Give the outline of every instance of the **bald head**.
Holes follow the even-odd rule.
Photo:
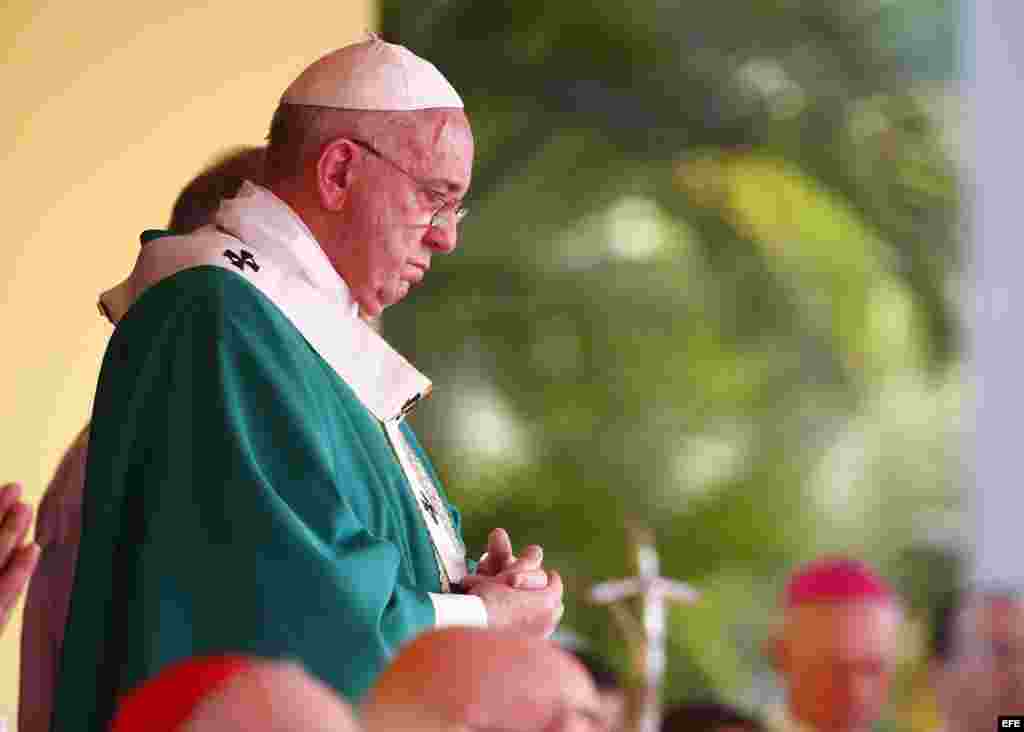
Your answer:
[[[787,701],[790,715],[815,729],[842,732],[865,732],[877,721],[887,700],[889,676],[896,660],[901,611],[894,594],[874,571],[864,564],[830,560],[810,564],[798,571],[790,581],[784,594],[784,618],[772,649],[773,659],[787,689]]]
[[[334,692],[293,663],[274,661],[259,661],[232,677],[197,705],[189,720],[180,728],[182,732],[357,732],[359,727],[351,710]]]
[[[591,731],[601,729],[597,722],[599,703],[596,690],[585,668],[551,642],[481,629],[451,628],[425,633],[406,646],[378,680],[365,701],[362,716],[366,729],[375,732],[400,729],[412,732],[443,732],[468,729],[474,732],[544,732]]]

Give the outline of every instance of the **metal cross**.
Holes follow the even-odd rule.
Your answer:
[[[635,656],[638,674],[643,680],[643,691],[637,723],[638,732],[658,732],[661,724],[660,687],[666,664],[665,638],[666,602],[693,604],[699,599],[699,593],[687,584],[659,576],[659,558],[652,538],[649,534],[637,532],[636,545],[638,574],[634,577],[600,583],[590,588],[589,599],[595,604],[611,606],[617,620],[627,623],[627,632],[640,624],[642,629],[632,634],[643,651]],[[633,596],[640,597],[643,609],[642,623],[638,624],[633,616],[614,604]]]

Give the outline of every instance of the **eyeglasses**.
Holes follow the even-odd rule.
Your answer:
[[[386,156],[381,153],[371,145],[361,140],[350,138],[346,138],[355,144],[391,166],[415,183],[417,187],[427,195],[438,206],[433,210],[428,227],[445,228],[450,224],[450,217],[454,217],[454,223],[457,227],[469,212],[459,201],[451,201],[442,193],[415,176]]]

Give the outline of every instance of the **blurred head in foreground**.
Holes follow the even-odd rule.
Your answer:
[[[961,602],[952,602],[941,617],[934,652],[933,670],[939,706],[950,732],[966,732],[995,729],[999,714],[1019,714],[1024,712],[1024,597],[1012,591],[986,590],[969,593]]]
[[[853,559],[829,557],[809,563],[792,575],[783,594],[783,624],[769,648],[774,664],[786,687],[788,716],[795,722],[821,732],[863,732],[870,729],[880,716],[887,699],[891,671],[895,661],[901,612],[897,598],[883,579],[865,563]]]
[[[422,634],[406,646],[376,682],[361,707],[365,729],[375,732],[397,731],[426,732],[605,732],[597,692],[585,668],[550,641],[476,628],[448,628]]]
[[[764,727],[754,718],[747,716],[728,706],[712,702],[683,704],[674,707],[665,714],[661,727],[661,732],[764,732]]]
[[[360,729],[350,709],[334,692],[293,663],[232,656],[219,656],[191,659],[170,665],[159,674],[123,698],[111,727],[111,732],[356,732]]]

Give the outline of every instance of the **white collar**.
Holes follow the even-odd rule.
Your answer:
[[[338,275],[308,228],[289,206],[268,190],[246,181],[236,198],[223,201],[212,225],[188,235],[163,237],[144,245],[134,268],[128,279],[100,296],[100,311],[116,324],[143,292],[154,284],[182,270],[211,264],[238,273],[273,301],[376,418],[383,422],[398,420],[431,391],[431,382],[385,342],[370,326],[358,317],[358,308],[344,280]],[[258,269],[236,261],[240,253],[259,263]]]
[[[292,208],[269,190],[247,180],[242,185],[236,197],[223,200],[215,217],[216,226],[250,244],[257,245],[279,265],[292,269],[311,285],[334,303],[351,310],[353,316],[358,316],[359,310],[344,279],[336,271],[312,233]]]

